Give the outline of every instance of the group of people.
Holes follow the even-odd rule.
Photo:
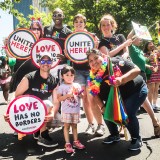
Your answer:
[[[60,107],[61,109],[61,120],[64,124],[63,131],[64,131],[65,147],[65,151],[68,153],[73,153],[74,151],[73,147],[79,149],[84,149],[85,147],[78,138],[77,125],[80,120],[80,98],[82,98],[82,102],[86,117],[88,122],[88,126],[85,132],[87,134],[97,134],[103,136],[105,133],[105,126],[103,122],[103,114],[107,103],[111,85],[119,88],[129,120],[126,125],[131,137],[131,143],[128,150],[138,150],[142,145],[142,140],[140,134],[139,123],[136,114],[141,105],[143,106],[148,113],[152,120],[156,137],[160,135],[160,124],[152,109],[158,109],[156,104],[160,79],[154,77],[159,75],[160,69],[154,70],[160,65],[159,58],[160,53],[154,48],[147,52],[140,50],[138,46],[140,45],[142,39],[135,36],[133,30],[128,36],[126,41],[125,37],[121,34],[116,34],[117,24],[113,16],[108,14],[103,16],[100,21],[100,30],[102,34],[102,38],[99,40],[95,34],[91,33],[94,38],[96,47],[86,52],[87,56],[88,62],[82,64],[78,64],[69,61],[65,55],[64,44],[66,37],[73,32],[63,23],[64,15],[62,9],[56,8],[53,12],[53,25],[45,27],[43,31],[41,22],[37,20],[32,21],[30,29],[34,32],[38,39],[43,38],[52,38],[58,42],[62,49],[62,55],[58,55],[60,62],[56,69],[51,69],[52,59],[47,53],[40,54],[41,57],[38,62],[40,67],[39,69],[35,67],[30,59],[22,63],[15,73],[12,82],[14,82],[11,86],[11,92],[15,92],[15,97],[25,94],[32,94],[42,99],[47,107],[48,114],[45,118],[45,122],[42,128],[34,134],[34,138],[37,139],[37,144],[47,147],[54,147],[58,145],[50,136],[48,132],[47,125],[49,122],[53,121]],[[120,133],[116,124],[106,119],[104,119],[110,133],[110,135],[103,140],[103,143],[108,144],[115,142],[120,141]],[[74,31],[86,31],[86,17],[81,14],[77,14],[73,20]],[[122,75],[114,77],[114,83],[107,83],[110,79],[110,68],[107,66],[111,63],[121,71]],[[48,90],[45,92],[41,92],[40,87],[43,82],[48,86]],[[72,127],[73,139],[74,140],[73,145],[70,141],[69,136],[70,127]],[[149,80],[146,77],[146,67],[151,71]],[[8,115],[5,115],[5,120],[9,122]],[[94,119],[97,121],[97,128],[95,128]],[[48,98],[52,95],[52,103]],[[32,88],[36,88],[39,92],[36,91]],[[56,72],[57,77],[53,76]],[[148,94],[151,92],[156,94]],[[154,60],[156,56],[157,61]]]

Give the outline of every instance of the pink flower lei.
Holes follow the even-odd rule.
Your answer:
[[[107,64],[107,60],[105,59],[101,66],[101,67],[95,75],[94,73],[96,72],[92,69],[91,68],[90,73],[87,81],[88,81],[89,90],[90,94],[92,94],[94,96],[98,95],[98,94],[100,91],[100,86],[103,79],[102,78],[103,75],[106,70]]]

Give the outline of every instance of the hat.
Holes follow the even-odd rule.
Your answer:
[[[51,61],[52,59],[51,53],[46,52],[42,52],[38,55],[40,55],[39,61],[40,60],[45,56],[49,57]]]

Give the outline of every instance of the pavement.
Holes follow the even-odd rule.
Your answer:
[[[64,139],[63,135],[62,128],[57,128],[50,134],[52,138],[59,142],[59,146],[56,148],[47,148],[37,145],[36,140],[33,139],[32,135],[28,135],[21,141],[17,140],[17,138],[13,136],[13,131],[9,125],[9,124],[4,121],[3,116],[7,109],[7,105],[0,105],[1,112],[0,113],[0,160],[35,160],[39,159],[44,160],[160,160],[160,138],[155,138],[154,136],[152,123],[147,113],[142,113],[137,115],[139,120],[140,126],[140,130],[143,141],[143,145],[141,150],[135,151],[129,151],[128,148],[130,142],[122,138],[120,142],[108,145],[101,142],[105,137],[109,135],[107,128],[105,135],[101,137],[97,137],[96,135],[90,136],[85,135],[84,132],[88,124],[83,110],[81,110],[81,117],[82,115],[81,121],[78,125],[79,138],[84,145],[85,143],[86,149],[84,150],[76,150],[76,152],[72,154],[67,154],[64,150]],[[2,91],[0,91],[0,103],[4,102]],[[160,112],[155,114],[160,120]],[[160,105],[160,97],[158,100],[159,107]],[[72,134],[70,133],[71,141],[72,139]]]

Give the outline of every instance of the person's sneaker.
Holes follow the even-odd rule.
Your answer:
[[[57,147],[58,145],[58,143],[53,141],[52,138],[49,137],[45,138],[44,138],[40,136],[38,138],[37,144],[45,147]]]
[[[85,146],[82,144],[81,143],[79,140],[73,142],[73,147],[81,150],[81,149],[85,149]]]
[[[112,136],[114,135],[110,135],[104,139],[103,142],[103,143],[108,144],[110,144],[114,142],[119,142],[120,140],[120,135]]]
[[[39,134],[40,136],[40,131],[36,131],[38,132],[33,133],[33,138],[36,140],[38,140]]]
[[[89,124],[85,132],[85,134],[93,135],[95,132],[94,124]]]
[[[73,149],[71,144],[70,143],[66,143],[65,145],[65,149],[66,153],[74,153],[75,150]]]
[[[134,151],[139,150],[142,146],[142,140],[141,139],[133,138],[132,137],[131,143],[128,149],[132,151]]]
[[[97,134],[101,136],[103,136],[105,133],[105,129],[103,124],[98,124],[96,131],[95,130],[96,134]]]
[[[155,104],[153,104],[152,107],[155,112],[160,111],[160,107],[159,107]]]

